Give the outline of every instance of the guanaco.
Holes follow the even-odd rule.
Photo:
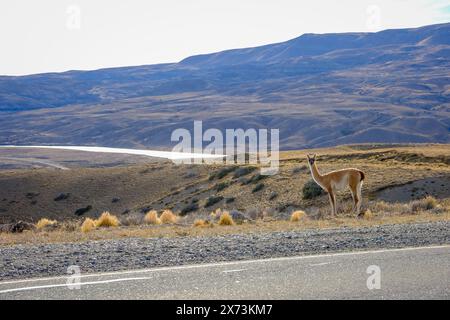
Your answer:
[[[362,197],[361,192],[363,181],[365,178],[364,172],[358,169],[351,168],[333,171],[322,175],[319,171],[316,164],[316,154],[308,154],[307,157],[310,170],[314,181],[324,190],[328,193],[331,207],[331,215],[333,216],[337,214],[336,201],[336,192],[349,186],[353,200],[353,204],[352,213],[356,212],[358,216],[362,216],[360,212],[361,208]]]

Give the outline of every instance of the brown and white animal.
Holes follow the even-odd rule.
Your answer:
[[[354,203],[352,211],[357,213],[359,217],[360,215],[362,197],[361,192],[363,181],[365,178],[365,174],[360,170],[353,168],[344,169],[330,172],[325,174],[321,174],[318,169],[316,163],[316,154],[311,155],[307,155],[308,163],[314,181],[323,189],[328,193],[332,211],[332,216],[337,214],[336,201],[336,192],[345,189],[347,186],[350,189]]]

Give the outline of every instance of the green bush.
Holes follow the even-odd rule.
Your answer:
[[[206,208],[214,205],[219,202],[223,200],[223,197],[221,196],[212,196],[208,198],[204,207]]]
[[[234,178],[238,178],[246,175],[252,172],[257,168],[255,167],[250,166],[248,167],[243,167],[236,170],[233,176]]]
[[[185,216],[187,214],[191,212],[196,211],[200,208],[199,207],[197,203],[190,203],[183,208],[180,213],[181,216]]]
[[[225,201],[227,204],[232,203],[235,201],[235,197],[228,197],[230,198],[226,198]]]
[[[321,187],[313,180],[308,180],[310,181],[306,182],[304,186],[302,191],[303,195],[303,199],[312,199],[322,195],[325,193]]]
[[[222,182],[217,184],[216,184],[214,188],[217,192],[219,192],[223,190],[229,186],[230,185],[226,182]]]
[[[240,178],[242,179],[241,182],[242,185],[254,184],[268,177],[269,176],[258,174],[256,174],[250,178]]]
[[[262,183],[260,183],[256,185],[252,191],[252,193],[255,193],[263,189],[264,188],[264,184]]]
[[[231,172],[232,172],[237,168],[234,166],[230,166],[232,167],[226,167],[221,169],[214,173],[210,175],[209,180],[220,179],[224,178],[226,176]]]

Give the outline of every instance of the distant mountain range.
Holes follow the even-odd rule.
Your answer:
[[[16,77],[0,76],[0,144],[66,144],[120,147],[146,147],[171,148],[170,135],[175,128],[191,128],[193,120],[203,120],[205,128],[280,128],[281,149],[291,149],[366,142],[450,142],[450,23],[412,29],[388,30],[376,33],[306,34],[285,42],[252,48],[238,49],[189,57],[178,63],[104,69],[93,71],[74,71]]]

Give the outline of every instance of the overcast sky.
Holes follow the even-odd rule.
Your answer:
[[[315,0],[311,1],[291,0],[100,0],[41,0],[37,1],[23,0],[0,0],[0,75],[17,75],[77,69],[82,70],[110,67],[175,62],[194,54],[214,52],[226,49],[248,47],[288,40],[304,33],[318,33],[360,31],[374,31],[392,28],[414,27],[450,21],[450,1],[432,0]]]

